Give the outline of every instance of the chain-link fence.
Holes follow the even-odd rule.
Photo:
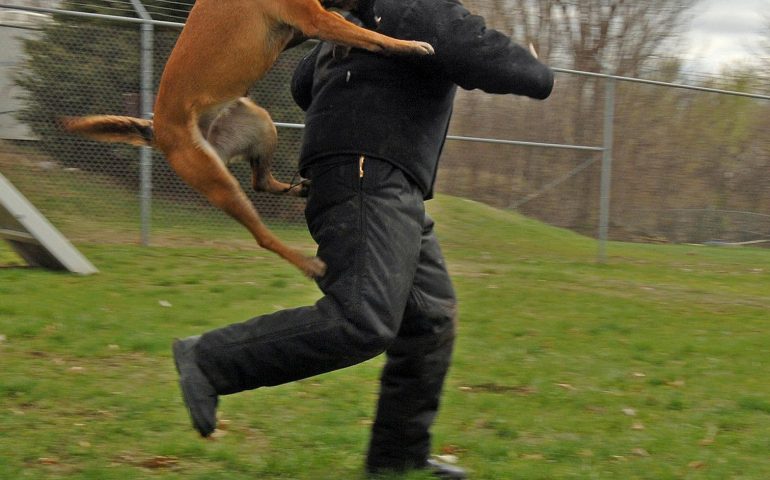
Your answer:
[[[472,198],[594,236],[602,233],[619,240],[675,242],[758,242],[770,239],[770,103],[764,95],[740,96],[720,91],[733,86],[755,91],[756,85],[739,79],[729,85],[705,85],[700,91],[560,70],[554,95],[545,102],[473,92],[460,92],[437,184],[438,192]],[[56,119],[62,116],[104,113],[143,116],[143,78],[153,91],[191,2],[148,1],[143,15],[136,0],[98,2],[100,7],[68,1],[78,12],[60,11],[58,1],[14,1],[13,6],[0,3],[0,39],[2,43],[0,70],[0,171],[18,186],[65,234],[84,241],[109,241],[114,237],[135,239],[141,229],[172,229],[176,224],[221,227],[233,223],[178,179],[158,153],[143,165],[138,148],[90,142],[61,132]],[[299,47],[284,53],[271,71],[249,94],[279,122],[279,148],[273,167],[277,177],[289,182],[295,174],[301,133],[302,113],[293,103],[288,87],[293,68],[308,47]],[[270,223],[302,224],[303,201],[290,198],[250,193],[253,202]],[[250,167],[241,163],[229,166],[248,190]],[[662,80],[678,81],[659,71]]]
[[[759,93],[743,93],[716,87],[769,88],[740,79],[694,87],[669,82],[643,80],[561,71],[552,98],[542,103],[505,96],[494,96],[475,91],[459,93],[451,132],[465,141],[448,142],[439,177],[440,190],[476,199],[501,208],[510,208],[547,222],[595,237],[604,223],[610,239],[630,241],[693,243],[745,243],[764,245],[770,236],[770,95]],[[549,142],[548,146],[499,141],[494,138],[512,138],[534,142]],[[472,143],[466,137],[482,137]],[[608,93],[609,81],[615,87]]]

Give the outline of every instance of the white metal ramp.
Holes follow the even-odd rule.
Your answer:
[[[87,275],[99,272],[10,182],[0,173],[0,237],[8,242],[15,252],[19,254],[29,265],[54,270],[64,270],[78,274]]]

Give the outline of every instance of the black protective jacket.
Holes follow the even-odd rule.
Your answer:
[[[292,94],[297,103],[306,113],[306,127],[300,159],[300,171],[331,156],[363,154],[390,162],[409,174],[427,198],[431,197],[439,158],[445,139],[457,86],[470,90],[478,88],[489,93],[523,95],[538,99],[549,97],[553,86],[553,72],[505,35],[486,26],[483,17],[470,14],[458,0],[362,0],[359,15],[361,24],[396,38],[429,42],[435,49],[435,56],[388,56],[355,49],[342,58],[335,58],[333,45],[322,43],[308,54],[297,67],[292,83]]]

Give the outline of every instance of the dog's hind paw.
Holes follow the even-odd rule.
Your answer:
[[[306,198],[308,197],[311,184],[311,181],[308,179],[302,179],[299,183],[295,188],[297,197]]]
[[[294,183],[288,187],[282,190],[281,193],[293,196],[304,198],[308,197],[309,193],[309,189],[311,181],[307,179],[301,179],[298,183]]]

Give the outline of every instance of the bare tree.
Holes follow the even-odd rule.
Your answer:
[[[491,26],[510,33],[520,43],[532,42],[544,58],[559,66],[594,72],[607,71],[622,75],[638,75],[641,69],[651,61],[661,56],[670,56],[665,50],[669,40],[681,33],[689,20],[689,10],[701,0],[647,0],[643,2],[632,0],[494,0],[490,2],[479,0],[466,0],[470,7],[486,14]]]

